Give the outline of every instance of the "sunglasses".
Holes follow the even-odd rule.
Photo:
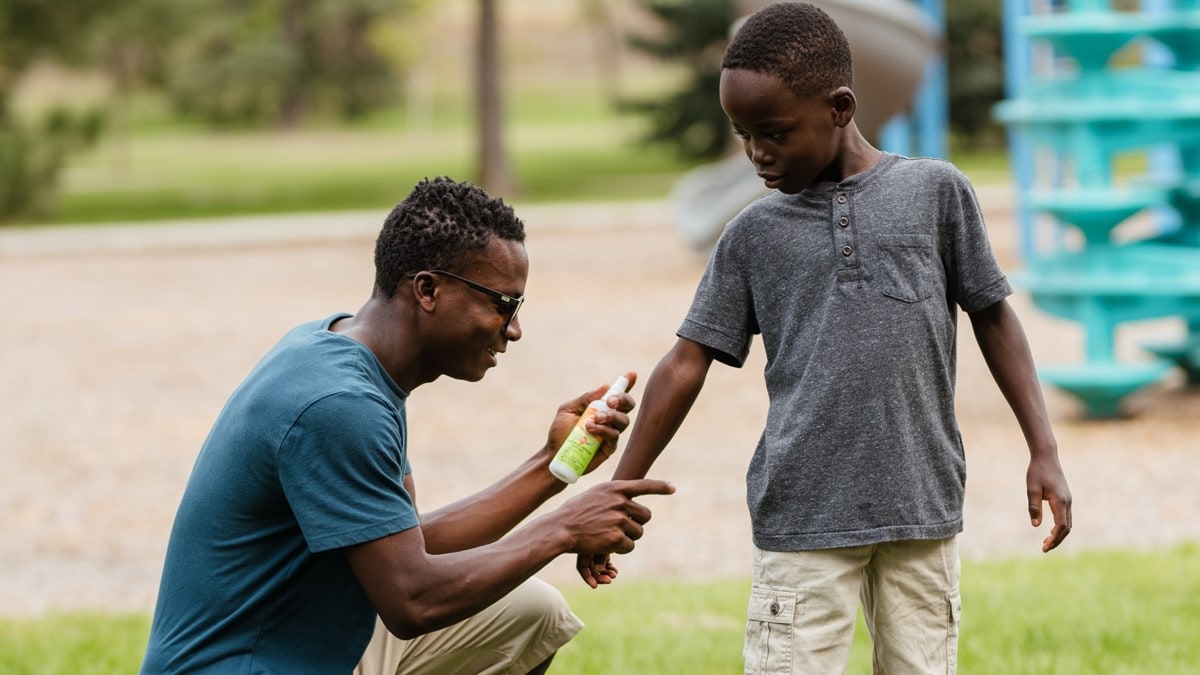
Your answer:
[[[430,273],[452,278],[461,282],[473,289],[490,297],[502,308],[502,312],[508,317],[502,329],[502,333],[507,333],[508,328],[523,304],[525,299],[524,295],[517,297],[512,296],[493,289],[456,274],[442,270],[429,270]]]

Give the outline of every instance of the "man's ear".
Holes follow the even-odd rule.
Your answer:
[[[419,272],[413,278],[411,287],[414,300],[419,308],[427,312],[432,311],[436,306],[439,296],[438,285],[435,276],[428,272]]]
[[[840,86],[831,93],[832,109],[835,125],[839,127],[845,127],[851,121],[856,110],[856,98],[852,90],[846,86]]]

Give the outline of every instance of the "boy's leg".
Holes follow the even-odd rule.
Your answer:
[[[797,552],[773,552],[756,549],[744,651],[745,673],[754,675],[772,673],[817,674],[844,673],[854,633],[863,570],[870,558],[873,546]]]
[[[961,603],[959,585],[960,571],[957,538],[943,540],[890,542],[878,545],[875,555],[865,574],[862,595],[864,615],[874,642],[874,673],[956,673]]]
[[[582,628],[583,624],[570,610],[560,592],[552,586],[535,578],[527,581],[501,600],[477,614],[459,623],[411,640],[401,640],[393,636],[378,622],[373,636],[354,675],[483,674],[526,674],[547,660]]]

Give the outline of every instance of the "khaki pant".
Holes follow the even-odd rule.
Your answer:
[[[375,632],[354,674],[359,675],[439,675],[524,674],[546,660],[582,629],[583,624],[570,610],[560,592],[552,586],[536,579],[530,579],[504,598],[477,614],[457,624],[408,640],[397,639],[377,620]]]
[[[875,674],[955,673],[961,604],[959,589],[960,568],[956,538],[934,541],[901,541],[851,548],[797,552],[770,552],[756,549],[744,654],[747,675],[845,673],[860,601],[873,643]]]

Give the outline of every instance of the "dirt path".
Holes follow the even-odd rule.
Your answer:
[[[0,304],[7,314],[0,333],[4,377],[0,379],[0,485],[0,616],[82,608],[150,610],[171,520],[196,451],[225,398],[264,351],[295,323],[358,307],[371,285],[371,243],[382,213],[177,227],[92,229],[54,233],[0,232]],[[526,336],[501,358],[503,364],[478,385],[442,380],[419,390],[410,401],[411,442],[422,508],[430,508],[481,486],[516,464],[541,443],[556,404],[629,368],[646,376],[669,345],[705,262],[671,233],[662,204],[601,209],[525,208],[532,268],[522,320]],[[1073,402],[1048,391],[1049,403],[1076,500],[1075,529],[1065,550],[1122,546],[1147,547],[1200,538],[1200,491],[1196,490],[1200,396],[1173,383],[1139,395],[1132,403],[1138,414],[1125,422],[1080,423]],[[656,517],[636,553],[619,560],[625,577],[723,577],[747,574],[748,536],[742,478],[765,412],[759,347],[744,370],[716,367],[692,414],[652,474],[676,481],[678,495],[647,499]],[[966,331],[961,338],[959,407],[970,471],[962,549],[967,557],[1036,553],[1047,528],[1035,532],[1024,517],[1022,439]],[[1031,310],[1020,296],[1015,298],[1037,355],[1050,362],[1078,358],[1079,329]],[[1011,227],[1001,212],[990,221],[1003,260],[1012,261]],[[1125,350],[1147,335],[1170,335],[1179,326],[1159,321],[1120,337]],[[571,561],[560,560],[544,573],[555,582],[572,582]],[[624,273],[606,279],[600,275],[616,267]]]

